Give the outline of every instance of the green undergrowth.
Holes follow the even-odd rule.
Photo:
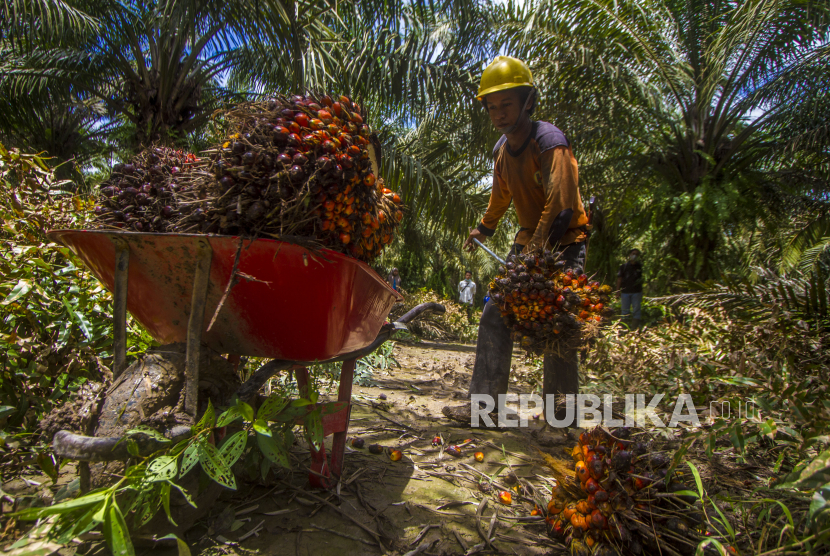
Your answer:
[[[101,380],[109,373],[112,345],[112,296],[68,249],[50,241],[46,234],[47,230],[84,227],[90,215],[91,199],[74,194],[72,182],[58,180],[44,158],[7,149],[0,144],[0,407],[0,424],[5,432],[19,429],[32,430],[43,415],[64,401],[87,380]],[[138,325],[128,319],[128,342],[131,358],[144,351],[152,341]]]
[[[288,398],[282,391],[272,393],[256,410],[246,403],[238,401],[217,416],[211,403],[197,424],[193,426],[189,437],[174,444],[157,431],[146,427],[138,427],[127,432],[124,440],[132,459],[117,483],[96,489],[70,500],[44,507],[27,508],[12,514],[11,519],[35,524],[22,537],[9,547],[17,556],[42,554],[71,543],[75,539],[91,531],[101,531],[110,551],[120,556],[135,556],[131,534],[145,525],[160,511],[164,511],[169,521],[175,526],[171,512],[171,496],[181,496],[188,504],[197,507],[197,489],[185,490],[178,483],[198,465],[206,478],[234,491],[237,487],[236,473],[242,473],[252,480],[265,480],[276,471],[272,467],[290,469],[289,449],[294,443],[295,422],[301,421],[307,444],[319,450],[323,441],[322,415],[337,408],[316,405],[319,396],[312,388],[307,397]],[[141,435],[164,446],[149,454],[141,454],[136,440]],[[228,435],[218,441],[214,431],[227,426]]]
[[[764,472],[747,481],[753,494],[721,494],[705,501],[713,512],[727,511],[730,519],[714,514],[724,544],[736,544],[754,554],[825,553],[830,537],[830,402],[826,369],[830,367],[830,329],[827,309],[828,285],[821,275],[787,277],[766,273],[758,283],[725,280],[720,284],[686,284],[690,292],[656,300],[672,307],[672,318],[634,333],[620,325],[605,330],[582,360],[583,391],[600,395],[609,393],[621,401],[627,393],[645,394],[646,401],[662,394],[658,412],[667,424],[679,395],[690,395],[700,419],[700,426],[685,426],[680,432],[682,441],[675,455],[675,465],[691,453],[707,461],[728,461],[737,469],[762,465]],[[662,429],[666,436],[678,432]]]

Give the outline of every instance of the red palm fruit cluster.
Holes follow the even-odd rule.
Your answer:
[[[190,212],[189,208],[181,207],[179,201],[186,192],[193,169],[199,165],[200,160],[193,154],[168,148],[148,148],[126,163],[113,165],[111,177],[100,185],[97,203],[94,209],[96,224],[103,228],[112,228],[142,232],[172,232],[183,215],[183,211]]]
[[[507,263],[499,268],[499,274],[490,284],[490,297],[499,305],[503,319],[512,332],[512,338],[528,351],[541,352],[552,343],[573,337],[585,322],[602,322],[603,318],[613,314],[609,306],[611,287],[589,279],[585,274],[577,275],[552,253],[546,250],[511,257]]]
[[[569,451],[574,463],[573,476],[560,476],[547,507],[547,522],[550,536],[570,543],[571,554],[643,554],[675,552],[686,554],[702,537],[705,520],[686,504],[670,497],[656,497],[656,492],[675,492],[686,488],[679,473],[669,476],[666,470],[671,460],[664,452],[654,451],[650,444],[632,442],[629,428],[621,428],[611,432],[599,427],[579,435],[579,443]],[[639,523],[649,523],[652,529],[639,527]]]
[[[320,97],[310,96],[279,97],[267,101],[245,104],[227,114],[234,131],[220,147],[210,151],[209,171],[212,175],[205,202],[208,217],[199,230],[224,234],[274,237],[295,236],[314,239],[327,247],[366,261],[372,260],[392,241],[403,215],[400,196],[386,187],[378,175],[381,152],[376,136],[364,121],[361,107],[346,96],[335,98],[325,95]]]

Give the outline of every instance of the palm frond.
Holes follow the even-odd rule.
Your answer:
[[[795,233],[783,249],[781,255],[781,272],[790,272],[797,268],[812,268],[819,259],[826,246],[827,237],[830,233],[830,216],[824,214],[807,223],[802,229]]]
[[[757,268],[756,272],[762,279],[754,284],[745,278],[735,279],[724,277],[717,283],[709,282],[687,282],[680,284],[689,292],[654,299],[655,302],[671,305],[693,307],[708,310],[722,310],[749,319],[766,319],[773,318],[785,311],[804,320],[826,328],[830,326],[828,318],[828,299],[830,299],[830,284],[821,270],[815,273],[790,277],[777,275],[768,270]]]
[[[5,0],[0,7],[0,15],[5,23],[0,29],[0,41],[6,41],[10,48],[17,53],[30,52],[45,44],[63,40],[70,40],[94,31],[99,23],[95,16],[62,0]],[[83,6],[84,2],[78,3]]]

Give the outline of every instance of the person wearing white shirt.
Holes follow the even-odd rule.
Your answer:
[[[465,279],[459,283],[460,302],[467,306],[467,312],[468,320],[472,320],[472,311],[476,289],[476,285],[472,278],[472,274],[469,270],[465,272]]]

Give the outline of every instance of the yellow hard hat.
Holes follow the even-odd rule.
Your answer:
[[[480,101],[487,95],[493,93],[513,88],[526,86],[534,87],[532,75],[527,65],[522,61],[512,57],[506,56],[498,56],[484,71],[482,75],[479,88],[476,99]]]

